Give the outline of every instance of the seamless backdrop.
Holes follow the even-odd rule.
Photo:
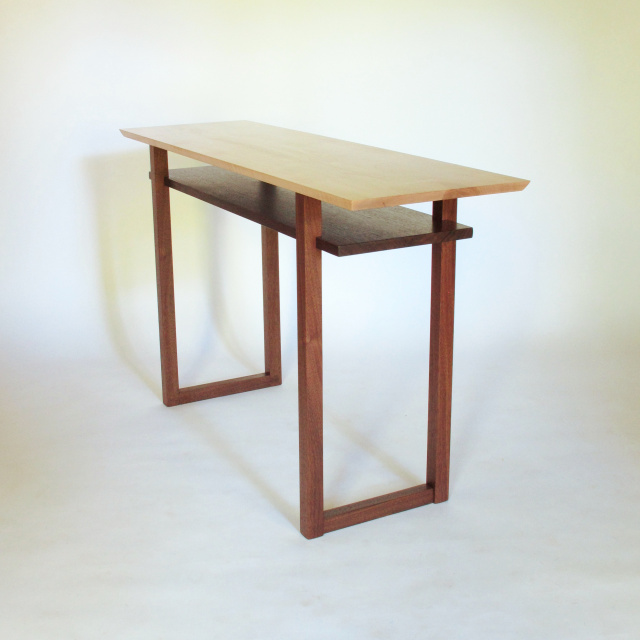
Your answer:
[[[0,611],[0,629],[11,638],[122,637],[637,638],[638,538],[640,303],[640,214],[637,195],[640,154],[640,5],[630,0],[340,1],[5,1],[0,6],[0,376]],[[249,119],[531,179],[525,192],[460,200],[458,220],[474,227],[474,239],[458,243],[452,503],[330,535],[309,547],[296,533],[296,403],[295,246],[281,237],[281,287],[285,380],[282,388],[171,411],[161,408],[148,149],[119,135],[119,127]],[[338,504],[420,481],[424,460],[430,248],[418,248],[347,258],[324,256],[327,500]],[[261,368],[261,289],[258,227],[176,193],[172,195],[181,374],[183,385],[253,372]],[[170,155],[171,167],[193,163]]]

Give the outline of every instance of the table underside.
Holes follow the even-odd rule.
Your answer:
[[[432,215],[400,206],[354,211],[350,211],[325,202],[322,205],[322,234],[317,240],[317,248],[336,256],[345,256],[429,244],[434,244],[471,238],[473,231],[471,227],[446,220],[435,231]],[[258,223],[295,239],[296,235],[296,205],[295,192],[213,166],[170,170],[164,184],[169,187]]]
[[[433,216],[401,207],[353,212],[323,203],[318,199],[211,166],[169,171],[167,150],[151,147],[151,175],[153,199],[163,400],[167,407],[279,385],[282,381],[278,249],[279,231],[296,239],[298,329],[298,399],[300,466],[300,531],[307,539],[316,538],[332,531],[427,504],[445,502],[449,494],[449,475],[456,239],[470,237],[472,229],[457,224],[457,199],[447,199],[433,202]],[[431,302],[429,365],[429,386],[426,482],[417,486],[331,509],[324,509],[323,465],[322,250],[341,255],[395,248],[432,243]],[[179,381],[171,230],[170,187],[262,224],[262,250],[265,368],[264,373],[181,388]]]

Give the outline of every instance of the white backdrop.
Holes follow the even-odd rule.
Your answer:
[[[132,388],[137,394],[107,421],[115,434],[140,401],[154,413],[150,424],[190,413],[160,414],[155,279],[147,148],[119,135],[123,127],[244,119],[293,128],[530,179],[525,192],[460,200],[459,221],[474,227],[474,238],[458,244],[454,429],[459,422],[459,465],[474,466],[466,456],[477,444],[464,429],[467,420],[485,411],[491,445],[514,434],[487,409],[486,393],[522,400],[531,413],[517,434],[541,444],[551,424],[578,425],[562,411],[586,411],[600,437],[623,438],[627,473],[638,474],[637,391],[640,336],[638,171],[640,157],[640,4],[630,1],[352,1],[135,2],[62,0],[58,2],[4,0],[0,8],[0,225],[0,344],[2,349],[4,485],[41,487],[49,481],[26,471],[42,437],[59,455],[82,440],[88,416],[111,411]],[[408,422],[421,415],[426,378],[430,249],[417,248],[342,259],[323,257],[328,423],[352,407],[369,406],[348,429],[351,445],[366,449],[377,438],[376,416],[387,418],[381,399],[410,387],[389,388],[389,378],[416,382],[406,396]],[[182,383],[194,383],[256,371],[261,367],[261,288],[258,226],[175,193],[172,197]],[[293,241],[281,237],[281,282],[285,384],[270,412],[286,404],[295,446],[295,277]],[[29,552],[16,542],[12,577],[25,587],[15,595],[6,637],[18,638],[22,623],[47,620],[47,594],[33,601],[20,566]],[[365,631],[314,613],[319,637],[394,637],[395,623]],[[45,508],[9,491],[6,511],[8,548],[33,528],[15,514]],[[81,622],[70,608],[53,627],[34,626],[26,637],[69,637],[69,628],[91,638],[93,617]],[[226,619],[220,637],[259,637],[241,607]],[[405,442],[412,454],[397,474],[400,487],[422,471],[422,440]],[[327,491],[336,502],[370,496],[372,486],[342,485],[338,471]],[[491,624],[475,632],[442,624],[432,637],[502,637]],[[618,638],[637,637],[638,617],[628,612],[618,619],[608,610]],[[201,615],[192,615],[184,637],[218,637]],[[546,637],[593,637],[581,626],[565,626],[545,627]],[[123,624],[112,637],[157,637],[155,628]],[[617,521],[620,540],[637,542],[637,519]],[[247,401],[238,397],[207,408],[231,416]],[[382,462],[397,435],[390,432],[376,449]],[[581,447],[579,428],[566,438],[567,455]],[[523,616],[538,620],[535,593]],[[584,609],[570,611],[567,619],[596,611],[584,600]],[[251,478],[253,458],[234,468]],[[295,489],[294,449],[286,477]],[[362,603],[363,613],[376,611],[374,595]],[[67,603],[78,595],[71,586],[59,596]],[[419,637],[412,622],[407,622],[403,637]],[[628,476],[610,488],[638,486]],[[620,510],[634,513],[635,492]],[[195,164],[170,155],[173,167]],[[295,523],[295,498],[292,494],[289,519]],[[358,528],[347,534],[358,545]],[[611,469],[622,463],[611,453]]]
[[[1,67],[2,79],[2,266],[3,324],[16,342],[38,343],[39,350],[105,348],[105,299],[149,285],[152,279],[146,149],[120,136],[118,127],[234,119],[252,119],[528,178],[532,181],[526,192],[460,202],[460,220],[475,227],[475,239],[460,248],[458,332],[484,340],[501,340],[505,331],[530,339],[590,332],[606,335],[639,326],[640,297],[634,294],[640,260],[634,244],[639,225],[635,189],[640,144],[637,31],[638,10],[633,3],[555,3],[523,2],[420,3],[188,2],[180,4],[101,2],[3,3]],[[211,216],[187,200],[179,205],[185,216],[176,223],[185,243],[197,243]],[[185,278],[201,281],[211,238],[200,238],[202,244],[186,248]],[[408,275],[424,268],[418,252],[404,252],[393,258],[395,268]],[[242,252],[249,225],[239,225],[223,242]],[[387,281],[384,267],[373,259],[364,272],[376,269],[375,281]],[[243,278],[238,278],[233,297],[242,295]]]

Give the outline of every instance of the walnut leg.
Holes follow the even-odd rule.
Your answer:
[[[321,251],[316,247],[316,242],[322,231],[321,201],[296,193],[297,294],[298,316],[299,439],[300,455],[300,531],[307,538],[314,538],[324,535],[323,495],[323,410],[322,367],[322,298]]]
[[[280,385],[282,379],[281,358],[280,302],[279,287],[279,267],[278,232],[262,225],[262,254],[263,288],[264,328],[265,373]]]
[[[175,312],[173,269],[169,187],[165,186],[165,180],[168,176],[168,151],[150,146],[151,162],[151,173],[155,244],[157,288],[163,401],[166,406],[175,406],[178,402],[178,392],[179,388]]]
[[[315,488],[321,491],[321,467],[312,471],[304,466],[305,461],[322,461],[321,377],[313,388],[301,374],[300,390],[301,404],[301,487],[308,487],[301,493],[302,531],[306,537],[318,537],[321,525],[325,533],[428,504],[447,500],[448,495],[451,407],[455,270],[455,240],[432,245],[432,293],[427,470],[427,483],[324,511],[324,521],[317,514],[317,505],[322,504],[322,495],[310,493]],[[434,231],[445,231],[456,224],[457,200],[434,202]],[[300,269],[305,267],[300,258],[301,244],[310,243],[313,235],[319,235],[322,229],[319,225],[310,236],[298,235],[299,303],[299,315],[312,303],[313,297],[304,292],[311,300],[301,306]],[[321,417],[314,422],[302,413],[302,399],[312,403],[315,397],[319,405],[313,405]],[[303,434],[308,439],[315,436],[319,439],[311,444],[302,445]],[[299,328],[299,350],[303,354],[302,333]],[[300,220],[297,225],[299,235],[303,226]],[[312,454],[308,452],[315,446],[320,448]],[[318,296],[317,308],[319,315],[320,301]],[[317,396],[313,396],[314,388],[318,389]],[[314,473],[319,474],[320,481],[314,477]],[[308,371],[304,370],[304,376],[308,376]],[[299,209],[298,220],[302,217]],[[303,380],[307,386],[303,389]]]
[[[447,501],[449,492],[449,475],[452,385],[453,336],[454,326],[455,269],[456,242],[446,242],[432,246],[431,324],[429,374],[428,442],[427,457],[427,485],[434,489],[434,503]],[[457,199],[434,202],[433,207],[434,230],[440,230],[449,223],[455,225],[457,216]]]
[[[263,228],[262,240],[263,296],[265,327],[265,373],[258,374],[182,388],[179,384],[173,271],[169,187],[165,184],[168,177],[168,151],[151,146],[151,172],[157,281],[163,401],[166,406],[171,406],[274,386],[281,384],[281,363],[279,290],[278,249],[277,232]]]

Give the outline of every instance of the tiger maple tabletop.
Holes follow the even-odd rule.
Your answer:
[[[278,232],[295,238],[297,249],[298,359],[300,474],[300,529],[306,538],[316,538],[327,532],[430,503],[448,500],[449,475],[456,241],[472,237],[472,229],[457,222],[457,198],[520,191],[528,185],[526,180],[337,139],[246,121],[121,129],[122,135],[150,145],[163,396],[164,403],[169,406],[279,385],[281,381]],[[321,269],[322,251],[342,256],[414,246],[432,243],[431,311],[427,464],[425,484],[325,511],[323,493],[322,288]],[[265,371],[258,374],[185,388],[179,386],[169,194],[171,187],[262,225],[262,250]],[[206,163],[205,167],[168,170],[168,151]],[[399,205],[433,201],[432,216]]]

